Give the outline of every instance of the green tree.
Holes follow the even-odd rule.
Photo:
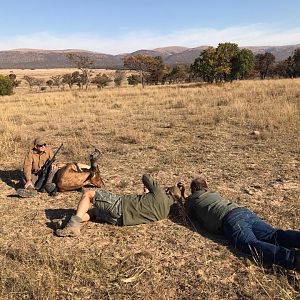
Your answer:
[[[258,72],[259,72],[261,79],[265,79],[269,74],[274,65],[275,61],[275,57],[272,53],[268,52],[267,52],[263,54],[257,54],[255,57],[255,67]]]
[[[124,59],[124,67],[128,68],[130,70],[135,70],[139,72],[141,80],[142,86],[144,87],[146,81],[146,77],[149,82],[153,80],[154,82],[158,80],[155,79],[150,77],[152,72],[152,76],[159,76],[155,72],[160,64],[161,60],[157,57],[153,57],[145,55],[137,54],[139,55],[129,56],[125,58]]]
[[[174,66],[168,74],[167,79],[169,82],[170,83],[179,83],[187,81],[189,73],[189,66],[187,65],[176,65],[178,66]]]
[[[216,61],[217,59],[216,66],[216,77],[217,81],[230,81],[234,78],[231,77],[232,64],[232,60],[238,55],[239,51],[238,45],[234,43],[220,43],[216,49]]]
[[[164,64],[162,58],[159,56],[155,56],[157,57],[150,57],[152,58],[148,60],[148,73],[146,76],[146,82],[149,84],[155,84],[164,83],[166,75],[168,74],[169,70],[169,68]]]
[[[51,90],[53,85],[53,80],[50,79],[46,81],[46,84]]]
[[[63,84],[67,84],[68,85],[71,90],[73,86],[73,85],[77,85],[81,88],[83,85],[84,84],[82,74],[78,71],[74,71],[76,72],[64,74],[62,77],[61,83]]]
[[[231,63],[231,78],[234,79],[245,79],[245,77],[249,74],[250,74],[254,67],[255,61],[255,57],[252,51],[248,49],[242,49],[232,58]]]
[[[286,72],[288,76],[288,77],[292,78],[295,77],[295,68],[294,61],[293,57],[289,56],[286,60],[285,63],[286,61],[286,68],[287,66]]]
[[[82,55],[75,53],[69,53],[65,56],[82,72],[81,81],[81,83],[86,86],[86,88],[87,90],[91,82],[91,77],[93,73],[92,69],[94,68],[94,61],[87,56]]]
[[[57,88],[61,88],[60,87],[62,83],[62,75],[57,75],[55,76],[51,76],[50,78],[53,82],[53,86],[57,86]]]
[[[134,86],[139,84],[140,82],[141,84],[141,78],[137,75],[131,74],[133,75],[130,75],[127,79],[129,85],[134,85]]]
[[[43,84],[44,86],[44,80],[40,78],[36,78],[34,84],[35,85],[37,86],[40,91],[42,87]]]
[[[29,86],[31,91],[32,87],[36,85],[36,78],[32,76],[25,75],[23,78]]]
[[[125,72],[120,70],[117,70],[114,75],[114,82],[116,87],[120,87],[122,84],[122,82],[125,78]]]
[[[6,76],[0,75],[0,96],[9,95],[11,95],[13,92],[13,84],[9,76]]]
[[[292,59],[293,59],[294,69],[294,73],[295,77],[299,77],[300,75],[300,48],[297,48],[294,52]]]
[[[112,80],[113,79],[110,79],[108,75],[99,73],[100,74],[98,74],[92,79],[91,83],[93,83],[97,85],[98,86],[96,87],[101,89],[108,85]]]
[[[21,83],[21,80],[17,80],[17,78],[15,74],[13,73],[9,74],[8,76],[12,83],[13,87],[14,88],[18,87]]]
[[[207,49],[203,50],[199,57],[195,59],[194,63],[191,66],[190,71],[193,77],[196,78],[200,78],[204,81],[207,82],[212,83],[215,81],[217,72],[217,56],[216,49],[212,47],[208,47]]]

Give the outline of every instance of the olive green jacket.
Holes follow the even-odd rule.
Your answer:
[[[185,208],[187,213],[190,218],[198,223],[211,233],[222,234],[222,221],[226,214],[232,210],[240,206],[221,197],[219,193],[209,191],[201,190],[193,193],[188,197],[185,203]]]
[[[170,210],[170,208],[174,201],[172,197],[166,194],[165,190],[157,183],[146,173],[142,178],[142,182],[149,191],[150,192],[143,195],[130,195],[122,196],[123,225],[134,225],[138,224],[147,223],[160,220],[167,218]]]

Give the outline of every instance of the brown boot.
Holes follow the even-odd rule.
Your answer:
[[[72,216],[70,220],[66,226],[62,229],[57,229],[55,233],[56,233],[57,236],[64,237],[76,237],[80,235],[80,231],[81,223],[82,222],[81,218],[75,215],[76,216]]]
[[[33,189],[19,189],[16,191],[18,196],[22,198],[28,198],[37,196],[38,193],[37,190]]]
[[[49,194],[51,194],[56,188],[56,184],[54,183],[46,183],[44,189],[45,187],[46,192]]]
[[[80,227],[76,227],[68,226],[68,224],[65,228],[61,229],[57,229],[55,233],[56,233],[57,236],[64,237],[76,237],[80,235]]]

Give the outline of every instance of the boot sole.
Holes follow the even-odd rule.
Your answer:
[[[64,232],[64,230],[62,229],[57,229],[55,232],[56,235],[60,237],[77,237],[81,234],[80,233],[76,234],[77,233]]]
[[[19,189],[16,191],[18,196],[22,198],[29,198],[34,197],[39,193],[35,190],[29,190],[23,189]]]

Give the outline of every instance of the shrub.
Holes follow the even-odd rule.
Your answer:
[[[13,92],[13,84],[9,77],[7,76],[0,75],[0,96],[7,95],[11,95]]]
[[[129,85],[136,85],[140,83],[141,83],[141,79],[140,76],[136,75],[132,75],[128,77],[127,80]]]

